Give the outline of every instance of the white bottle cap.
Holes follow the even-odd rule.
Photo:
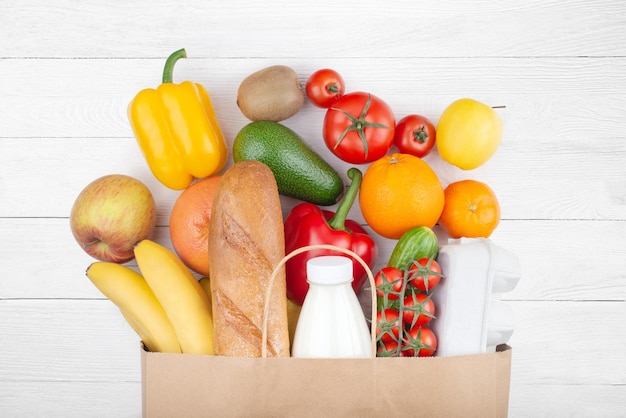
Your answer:
[[[317,284],[333,284],[348,283],[353,281],[353,265],[350,258],[342,256],[321,256],[312,258],[307,261],[307,280]]]

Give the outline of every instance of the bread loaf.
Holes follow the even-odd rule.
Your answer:
[[[257,161],[243,161],[233,165],[223,175],[214,198],[209,231],[209,254],[216,355],[250,357],[260,357],[265,298],[271,275],[275,267],[285,255],[283,219],[276,181],[272,172],[266,165]],[[271,288],[271,301],[268,314],[268,332],[267,357],[290,356],[285,273],[283,268]]]

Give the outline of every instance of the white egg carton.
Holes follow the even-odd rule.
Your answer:
[[[520,280],[521,272],[519,259],[512,253],[492,243],[490,239],[478,238],[449,239],[448,244],[441,247],[437,259],[441,267],[444,277],[434,291],[433,297],[437,310],[437,317],[432,323],[432,328],[438,338],[437,356],[453,356],[494,352],[497,345],[507,343],[515,330],[515,319],[513,309],[501,300],[501,294],[512,291]]]

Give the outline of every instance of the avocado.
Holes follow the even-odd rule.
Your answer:
[[[256,121],[248,124],[239,131],[233,143],[233,157],[235,162],[247,160],[256,160],[264,163],[271,169],[275,176],[280,194],[322,206],[329,206],[335,204],[343,194],[344,186],[340,174],[310,148],[296,132],[277,122],[269,121]]]

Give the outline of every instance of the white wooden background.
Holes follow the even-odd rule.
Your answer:
[[[158,85],[165,57],[183,46],[190,57],[176,64],[175,81],[190,79],[204,84],[212,95],[219,120],[229,142],[246,122],[234,103],[238,84],[249,73],[272,64],[292,65],[303,81],[317,68],[332,67],[343,75],[350,91],[367,90],[385,99],[399,116],[420,112],[435,121],[451,101],[466,96],[506,108],[501,113],[506,127],[502,145],[490,162],[467,173],[443,163],[436,154],[427,157],[444,184],[467,177],[489,183],[500,198],[503,219],[492,240],[520,257],[524,274],[518,288],[505,296],[516,312],[518,327],[512,339],[513,355],[510,408],[511,417],[626,417],[626,163],[626,4],[621,0],[431,1],[389,0],[385,2],[297,1],[95,1],[1,0],[0,13],[0,417],[139,417],[141,413],[139,342],[111,303],[102,297],[83,274],[92,259],[82,252],[71,236],[68,217],[73,200],[86,184],[104,174],[123,173],[137,177],[150,187],[159,205],[156,240],[169,246],[168,215],[177,194],[159,185],[151,176],[130,131],[125,109],[137,91]],[[344,173],[346,169],[323,148],[320,133],[323,111],[307,103],[299,114],[285,122]],[[381,239],[381,263],[388,255],[393,243]]]

